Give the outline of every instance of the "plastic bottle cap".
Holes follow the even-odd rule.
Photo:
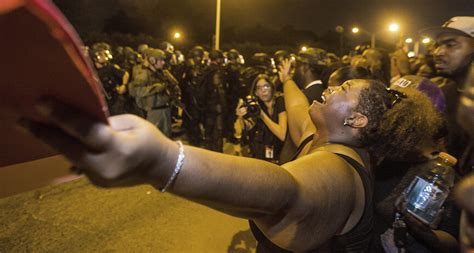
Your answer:
[[[451,165],[452,166],[453,166],[457,163],[457,159],[451,155],[447,153],[443,152],[440,152],[438,156],[441,159],[445,162]]]

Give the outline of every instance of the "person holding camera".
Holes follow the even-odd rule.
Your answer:
[[[287,127],[287,116],[283,96],[276,96],[275,87],[269,76],[265,74],[260,74],[254,79],[251,91],[251,95],[247,96],[244,100],[240,100],[236,110],[237,120],[241,125],[249,144],[252,157],[277,163],[281,148],[286,135]]]

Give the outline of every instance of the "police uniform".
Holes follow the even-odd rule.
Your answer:
[[[183,101],[187,109],[189,116],[185,114],[183,116],[183,122],[190,144],[194,146],[200,146],[204,138],[201,132],[201,128],[204,124],[205,96],[205,91],[203,79],[204,77],[204,65],[200,64],[190,64],[187,69],[183,77]]]
[[[123,82],[124,75],[127,73],[123,70],[117,65],[113,64],[108,64],[103,67],[96,69],[106,94],[107,102],[109,109],[111,115],[122,114],[124,111],[126,99],[123,95],[117,93],[117,87],[121,85]]]
[[[207,149],[219,152],[223,152],[223,140],[224,120],[224,116],[227,110],[227,105],[225,89],[225,79],[223,70],[220,66],[212,64],[209,68],[204,80],[206,93],[205,102],[205,122],[204,126],[205,134],[205,143]]]
[[[168,87],[169,83],[160,71],[154,72],[142,65],[138,65],[134,67],[133,74],[133,79],[129,86],[130,95],[135,98],[137,105],[146,112],[146,119],[160,129],[166,136],[171,137],[171,120],[170,99],[166,91]]]
[[[228,109],[231,110],[236,109],[240,95],[240,91],[242,90],[241,73],[242,69],[239,63],[230,63],[226,65],[225,71],[226,87],[226,96],[228,105]],[[234,137],[234,123],[236,119],[236,115],[232,113],[229,113],[226,118],[225,123],[224,132],[224,136],[228,138],[228,140],[232,140]]]

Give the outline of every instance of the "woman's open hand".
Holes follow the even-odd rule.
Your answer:
[[[280,81],[284,84],[287,80],[291,79],[291,63],[290,59],[286,59],[282,61],[282,62],[279,66],[279,73],[278,71]]]
[[[27,128],[34,136],[46,143],[64,155],[73,163],[77,170],[87,175],[94,184],[104,187],[134,185],[144,183],[150,183],[150,169],[164,166],[173,166],[164,161],[157,162],[167,150],[166,145],[175,145],[172,141],[168,140],[157,128],[143,119],[132,115],[120,115],[108,118],[110,126],[90,117],[79,111],[56,100],[48,99],[40,102],[37,106],[37,112],[47,120],[46,124],[24,119],[19,123]]]

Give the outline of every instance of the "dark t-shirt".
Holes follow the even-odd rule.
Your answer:
[[[259,159],[275,162],[278,160],[281,149],[283,142],[278,139],[270,130],[265,124],[261,118],[256,118],[256,123],[254,127],[247,132],[248,136],[250,149],[253,157]],[[279,123],[279,119],[278,115],[282,112],[286,111],[283,96],[280,96],[275,99],[273,114],[269,116],[268,110],[264,104],[260,103],[261,108],[274,122]]]

